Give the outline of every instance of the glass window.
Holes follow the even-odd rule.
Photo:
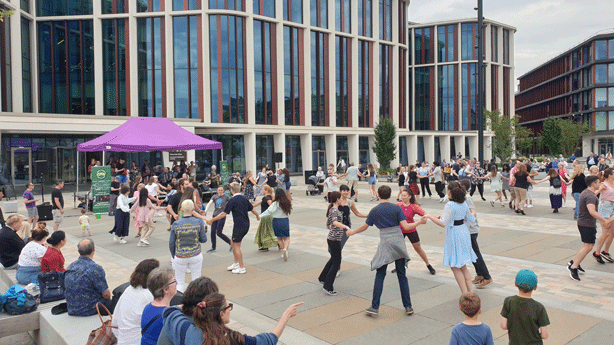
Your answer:
[[[463,131],[472,130],[476,130],[477,128],[476,98],[477,90],[477,64],[473,63],[469,63],[467,64],[462,64],[462,119]]]
[[[407,137],[399,137],[399,163],[404,166],[408,166],[409,165],[408,160],[407,139]]]
[[[605,40],[597,40],[599,41],[595,41],[595,60],[602,60],[607,59],[607,41]]]
[[[301,68],[303,65],[303,46],[301,45],[303,32],[302,29],[288,26],[284,26],[284,81],[285,125],[304,125],[304,118],[303,109],[301,105],[304,101],[302,98],[303,82],[302,78],[303,72]]]
[[[358,10],[358,34],[362,36],[372,37],[372,14],[373,0],[357,0]]]
[[[103,78],[104,100],[104,115],[119,115],[123,116],[127,115],[126,95],[128,91],[126,85],[128,74],[126,66],[126,36],[128,33],[126,29],[128,21],[127,19],[108,19],[102,20],[103,48]]]
[[[269,165],[271,167],[275,167],[274,156],[274,139],[273,135],[256,135],[256,166],[259,168]]]
[[[31,22],[23,16],[21,19],[21,36],[22,68],[22,88],[23,112],[33,112],[32,101],[32,84],[31,61],[31,49],[30,28]]]
[[[415,41],[414,54],[415,64],[426,64],[433,63],[433,43],[431,40],[431,28],[422,28],[418,29],[415,29]]]
[[[39,63],[40,93],[39,112],[44,113],[69,114],[94,114],[94,80],[93,25],[91,20],[73,20],[69,21],[38,22],[39,42]]]
[[[432,67],[419,67],[415,69],[415,97],[414,101],[415,111],[415,130],[431,130],[431,93],[432,95],[431,75]]]
[[[20,2],[22,10],[28,13],[30,12],[30,6],[29,1],[31,0],[21,0]]]
[[[455,65],[438,66],[438,118],[438,130],[443,131],[453,131],[455,128],[455,123],[454,118],[456,113],[455,106],[455,99],[456,92],[454,80],[455,70]]]
[[[351,27],[351,4],[350,0],[335,0],[335,25],[336,31],[350,33]]]
[[[218,173],[220,170],[220,161],[227,161],[229,171],[244,174],[246,170],[245,157],[245,150],[244,135],[200,135],[208,139],[221,142],[223,146],[223,151],[224,155],[222,158],[222,150],[196,150],[195,154],[196,158],[196,162],[195,163],[199,165],[199,171],[202,171],[208,174],[210,171],[211,165],[216,165]]]
[[[326,169],[327,164],[326,159],[326,142],[324,136],[312,136],[312,161],[313,169],[315,170],[319,167]]]
[[[491,30],[491,43],[492,61],[498,63],[499,61],[498,56],[499,58],[498,49],[498,27],[492,25]]]
[[[160,17],[152,17],[150,18],[137,18],[137,44],[138,76],[139,92],[138,97],[139,109],[138,114],[142,117],[163,117],[166,112],[166,94],[163,95],[162,78],[162,72],[165,68],[162,61],[165,61],[165,51],[162,47],[161,43],[163,39],[162,33],[165,19]]]
[[[503,29],[503,63],[507,65],[511,64],[510,63],[510,31],[506,29]]]
[[[608,65],[608,79],[610,83],[614,83],[614,63],[612,63]]]
[[[267,16],[273,18],[275,18],[275,0],[254,0],[253,5],[253,10],[255,14]]]
[[[283,0],[284,20],[293,22],[298,23],[302,23],[303,21],[302,14],[303,16],[302,10],[303,0]]]
[[[365,136],[360,136],[359,139],[359,162],[362,166],[362,168],[366,168],[366,164],[368,164],[370,160],[369,156],[370,152],[369,145],[369,138]]]
[[[398,23],[399,43],[406,45],[408,36],[407,31],[408,20],[407,19],[408,9],[409,3],[404,1],[398,1]]]
[[[351,127],[351,98],[350,94],[351,90],[351,40],[352,39],[340,36],[335,36],[336,50],[336,80],[336,123],[337,127]]]
[[[162,7],[161,8],[161,3],[165,3],[165,0],[137,0],[137,12],[160,12]]]
[[[380,44],[380,74],[379,78],[380,90],[380,98],[379,117],[387,117],[392,119],[392,96],[393,92],[392,77],[392,55],[393,47],[385,44]]]
[[[211,85],[212,123],[247,123],[247,110],[245,106],[246,82],[244,53],[245,29],[245,18],[237,16],[223,15],[210,15],[210,51]]]
[[[107,14],[128,13],[129,10],[128,1],[129,0],[102,0],[102,5],[101,3],[102,10],[102,14]],[[143,0],[139,0],[139,2],[141,1]]]
[[[328,53],[328,34],[312,31],[311,34],[311,94],[312,126],[329,126],[329,97],[327,91],[329,87],[329,70]]]
[[[328,28],[328,0],[310,0],[310,10],[311,26],[315,26],[324,28]]]
[[[614,130],[614,111],[609,111],[608,116],[608,125],[609,130]]]
[[[52,1],[48,0],[38,0],[37,4],[38,16],[56,16],[79,15],[92,15],[92,0],[56,0]]]
[[[255,98],[256,124],[277,124],[277,96],[277,70],[273,61],[276,55],[274,47],[276,47],[275,34],[275,24],[264,21],[254,20],[254,58],[255,64],[254,68],[255,74]]]
[[[245,1],[243,0],[209,0],[209,8],[212,9],[225,9],[230,10],[245,11]]]
[[[342,157],[347,164],[349,164],[348,153],[348,137],[346,136],[337,136],[336,139],[336,149],[337,147],[336,155],[336,159],[337,163]]]
[[[608,48],[609,46],[608,53],[609,59],[614,59],[614,39],[610,39],[608,42]]]
[[[201,0],[173,0],[173,11],[190,10],[196,10],[201,8]],[[233,1],[229,1],[229,3],[231,2]]]
[[[599,64],[595,65],[595,83],[598,84],[604,84],[608,82],[608,65],[604,64]]]
[[[300,136],[286,135],[286,148],[285,146],[286,153],[286,166],[291,173],[303,171],[302,158],[301,147]]]
[[[597,108],[606,107],[607,105],[607,88],[596,88],[595,91],[595,107]]]
[[[596,112],[595,115],[595,131],[606,131],[608,130],[607,125],[608,125],[607,112]]]
[[[399,71],[398,81],[399,85],[399,94],[398,98],[399,110],[398,108],[399,116],[399,128],[407,128],[408,119],[407,108],[407,95],[406,97],[407,89],[407,54],[408,50],[406,48],[400,47],[398,52],[399,54],[399,66],[402,66]]]
[[[462,60],[477,60],[477,36],[476,38],[477,30],[477,23],[463,23],[462,26],[462,51],[461,55]],[[505,39],[505,30],[504,31],[504,41]]]
[[[448,25],[446,26],[440,26],[437,28],[438,32],[438,62],[451,62],[455,60],[454,52],[455,50],[455,38],[456,25]]]
[[[202,63],[199,58],[199,35],[198,24],[201,20],[201,15],[194,16],[183,16],[173,17],[174,31],[174,58],[175,68],[174,72],[175,102],[175,118],[187,118],[196,119],[200,118],[199,103],[199,94],[202,87],[199,83],[199,69],[202,69]]]
[[[392,0],[379,0],[379,16],[380,38],[381,40],[392,41]]]
[[[371,83],[372,73],[371,69],[372,59],[372,43],[364,40],[358,40],[359,47],[358,50],[358,66],[359,70],[358,77],[358,109],[359,113],[358,115],[359,127],[365,127],[367,128],[372,126],[372,119],[371,98],[372,88]]]
[[[614,87],[610,87],[608,90],[608,106],[610,107],[614,107]],[[613,129],[614,131],[614,128],[612,128]]]
[[[12,105],[12,84],[11,61],[11,45],[10,20],[5,20],[0,23],[0,41],[2,46],[0,50],[0,90],[2,90],[1,95],[1,111],[11,112],[13,110]],[[1,8],[7,9],[2,6]]]

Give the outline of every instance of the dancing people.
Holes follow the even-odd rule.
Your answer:
[[[212,217],[215,218],[225,210],[227,204],[230,199],[228,195],[224,194],[224,187],[220,185],[217,189],[217,194],[213,195],[210,200],[205,209],[205,217],[210,207],[214,206]],[[223,234],[223,230],[226,220],[227,219],[224,217],[216,221],[211,223],[211,241],[212,245],[210,249],[206,253],[211,253],[216,251],[216,238],[219,237],[230,246],[230,251],[232,251],[232,242],[227,236]]]
[[[429,185],[429,179],[431,175],[429,171],[428,164],[424,161],[418,171],[422,192],[422,196],[424,197],[426,196],[426,192],[428,192],[430,198],[432,196]]]
[[[120,195],[117,199],[117,207],[115,213],[115,221],[114,228],[110,232],[113,236],[115,242],[119,241],[120,244],[125,244],[128,242],[124,239],[129,236],[130,214],[130,208],[129,204],[135,201],[137,198],[129,198],[128,196],[130,189],[127,185],[123,185],[120,189]]]
[[[409,168],[408,181],[408,187],[412,192],[414,195],[416,199],[416,204],[420,203],[419,202],[420,194],[420,190],[417,183],[418,183],[418,174],[416,171],[417,167],[415,165],[411,165]]]
[[[573,172],[571,176],[571,180],[568,184],[572,184],[572,194],[576,203],[574,210],[574,220],[577,220],[578,216],[578,212],[579,198],[581,193],[587,188],[585,180],[585,176],[584,172],[585,168],[584,165],[576,164]]]
[[[259,226],[253,243],[257,244],[260,251],[269,251],[269,248],[277,246],[279,247],[278,240],[274,233],[272,222],[273,216],[261,217]],[[274,192],[272,188],[266,185],[262,187],[263,198],[252,205],[255,207],[260,206],[261,208],[260,214],[265,212],[273,202],[273,198]]]
[[[289,225],[289,216],[292,210],[292,204],[285,190],[281,188],[276,188],[274,196],[275,197],[274,201],[260,217],[265,217],[270,215],[273,217],[272,222],[273,231],[278,240],[279,247],[282,251],[281,258],[286,262],[288,258],[288,251],[290,242]]]
[[[530,184],[536,184],[536,182],[530,178],[526,165],[519,162],[513,167],[516,168],[517,166],[517,171],[513,174],[510,180],[510,186],[514,185],[514,193],[513,197],[514,203],[514,208],[515,212],[524,215],[526,215],[524,211],[523,202],[525,201],[528,188]]]
[[[376,199],[377,195],[375,185],[376,187],[377,181],[377,174],[374,165],[370,163],[368,164],[367,165],[367,175],[365,176],[368,180],[369,190],[372,196],[370,200],[372,201]]]
[[[406,275],[406,265],[410,259],[404,241],[404,237],[397,227],[401,226],[404,230],[409,230],[427,222],[424,216],[420,221],[413,223],[408,223],[405,215],[401,209],[396,205],[389,202],[392,192],[389,186],[383,185],[378,188],[377,194],[380,200],[380,204],[373,208],[369,213],[365,223],[355,230],[348,230],[346,233],[348,237],[364,231],[374,225],[380,230],[380,241],[375,255],[371,262],[371,270],[377,270],[375,279],[372,303],[370,307],[364,311],[370,315],[377,315],[379,309],[384,280],[388,264],[395,263],[397,277],[402,298],[402,302],[407,315],[412,315],[414,311],[412,307],[408,282]]]
[[[350,230],[350,227],[342,223],[343,215],[338,209],[341,196],[341,192],[331,192],[329,200],[329,204],[326,215],[327,215],[327,220],[326,225],[330,230],[327,238],[328,248],[331,257],[320,274],[318,279],[321,284],[323,284],[323,290],[329,295],[334,296],[338,294],[333,287],[336,275],[340,268],[342,247],[341,244],[345,231]]]
[[[490,190],[496,194],[496,198],[492,201],[489,202],[493,208],[497,200],[499,200],[501,206],[504,207],[502,196],[502,174],[497,171],[498,170],[496,166],[491,166],[488,176],[491,182],[490,186]]]
[[[340,189],[341,196],[339,200],[338,210],[343,214],[342,224],[350,228],[351,226],[350,211],[354,213],[357,217],[367,218],[367,215],[360,213],[356,207],[356,203],[351,201],[350,194],[350,190],[349,186],[345,185],[341,185]],[[341,241],[341,251],[348,239],[347,235],[344,229]],[[340,273],[340,267],[337,272],[336,277],[339,277]]]
[[[599,202],[598,212],[602,217],[607,219],[614,216],[614,169],[608,168],[603,173],[603,180],[599,189],[600,203]],[[604,260],[612,263],[614,260],[609,253],[609,249],[612,243],[614,232],[614,223],[601,221],[602,233],[597,242],[593,256],[597,262],[603,264]]]
[[[444,201],[445,199],[445,192],[444,194],[445,186],[445,178],[439,162],[433,162],[432,164],[434,168],[432,172],[432,176],[435,186],[436,193],[437,193],[440,199],[439,200],[440,203]]]
[[[135,213],[135,224],[139,226],[139,230],[144,229],[143,234],[136,246],[148,246],[151,244],[147,241],[153,233],[155,229],[153,222],[153,210],[161,210],[165,208],[153,204],[148,197],[148,189],[142,188],[139,193],[139,197],[137,202],[135,202],[130,211]]]
[[[465,221],[475,222],[477,220],[470,211],[465,201],[466,197],[466,190],[457,182],[451,182],[448,187],[448,196],[450,200],[444,207],[443,215],[439,218],[433,215],[427,215],[428,218],[436,224],[442,227],[446,227],[446,236],[444,246],[444,256],[443,265],[450,267],[459,286],[462,294],[473,291],[472,280],[466,264],[477,260],[477,257],[471,246],[471,238]]]
[[[471,187],[470,194],[472,197],[476,189],[479,191],[482,201],[486,201],[483,194],[484,190],[483,185],[485,179],[488,179],[484,170],[481,166],[480,161],[475,161],[475,167],[471,169],[468,173],[471,179]]]
[[[554,169],[550,168],[547,176],[543,179],[536,183],[541,183],[546,181],[550,182],[549,190],[549,194],[551,206],[553,213],[558,213],[560,208],[562,207],[562,185],[564,184],[558,172]]]

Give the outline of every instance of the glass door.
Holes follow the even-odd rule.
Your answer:
[[[17,186],[25,188],[25,184],[32,181],[32,151],[31,147],[12,147],[11,150],[11,174],[13,187]]]
[[[77,151],[76,147],[56,147],[56,163],[57,170],[56,179],[60,179],[69,184],[76,183],[76,169],[77,165],[76,158]]]

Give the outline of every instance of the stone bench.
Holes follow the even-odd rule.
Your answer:
[[[67,313],[56,315],[51,315],[51,309],[40,310],[40,336],[36,344],[43,345],[81,345],[85,344],[91,331],[100,327],[101,323],[98,315],[86,317],[69,316]],[[103,317],[104,321],[110,317]]]

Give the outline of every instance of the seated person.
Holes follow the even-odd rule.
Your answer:
[[[96,305],[99,302],[104,304],[112,314],[114,309],[114,304],[111,298],[111,292],[108,287],[105,275],[104,269],[93,261],[95,250],[95,245],[92,239],[87,238],[80,241],[78,245],[78,250],[80,257],[74,262],[69,265],[65,273],[66,301],[69,315],[76,316],[89,316],[97,314]],[[106,310],[100,309],[101,315],[107,315]]]
[[[177,281],[174,276],[174,270],[169,267],[161,267],[153,270],[150,274],[147,281],[148,288],[154,299],[151,303],[147,304],[142,311],[141,326],[141,335],[142,333],[141,345],[156,345],[163,326],[162,312],[169,306],[172,299],[177,292]]]
[[[24,222],[24,217],[18,214],[14,214],[9,216],[6,220],[5,226],[0,231],[0,262],[4,267],[6,269],[16,269],[18,265],[19,256],[25,245],[24,241],[17,234],[17,232],[21,227]]]
[[[143,310],[154,298],[148,288],[148,277],[151,272],[160,265],[159,261],[155,259],[147,259],[140,262],[130,276],[130,284],[122,293],[115,307],[112,320],[112,326],[117,327],[112,330],[118,341],[117,345],[129,345],[141,343],[141,318]]]
[[[61,248],[66,245],[67,242],[65,232],[60,230],[53,232],[46,241],[49,245],[44,255],[41,260],[41,272],[50,272],[54,271],[61,272],[65,272],[64,264],[65,262],[65,258],[61,252]]]
[[[186,290],[181,300],[181,308],[175,307],[166,308],[167,313],[171,311],[178,310],[188,317],[189,322],[193,324],[192,317],[194,309],[205,297],[213,293],[219,292],[217,284],[207,277],[201,276],[195,280],[191,281]],[[158,339],[157,345],[174,345],[166,335],[164,328],[163,328]]]
[[[46,246],[44,244],[49,234],[47,230],[38,228],[32,231],[32,237],[22,250],[19,257],[18,266],[16,274],[16,278],[19,283],[23,285],[26,285],[31,283],[37,279],[38,275],[41,271],[41,261],[47,250]]]

